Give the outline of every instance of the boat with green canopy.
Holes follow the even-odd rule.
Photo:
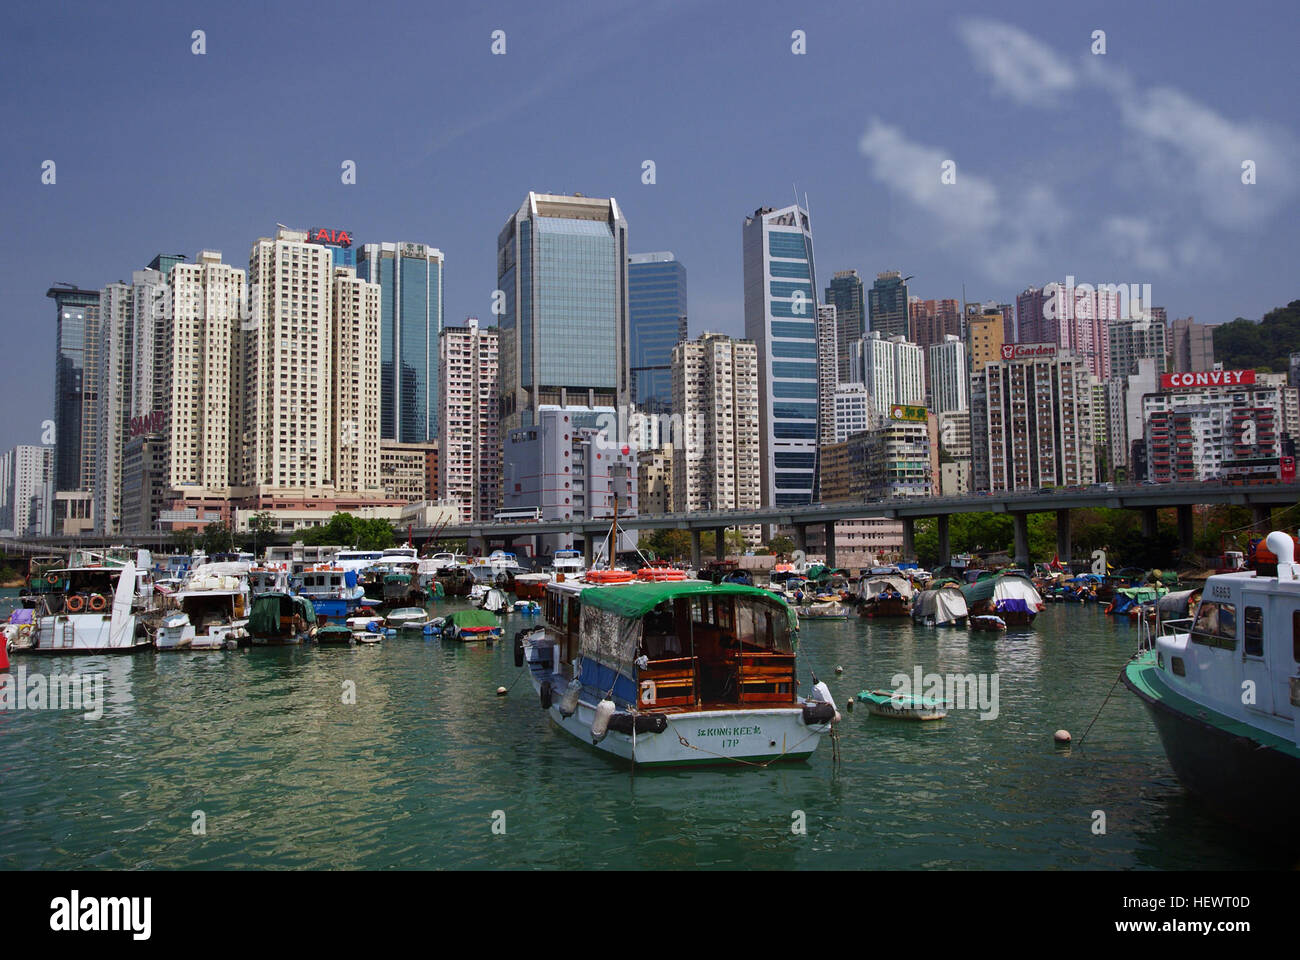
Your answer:
[[[777,761],[806,759],[839,717],[828,689],[813,676],[812,697],[800,697],[796,663],[797,619],[791,607],[770,592],[744,584],[684,580],[597,585],[567,581],[547,584],[543,625],[519,632],[515,640],[515,664],[527,668],[544,710],[557,726],[583,741],[634,764],[663,766],[734,762],[762,765]]]
[[[965,598],[972,617],[989,615],[1002,617],[1008,625],[1030,625],[1045,606],[1042,597],[1030,579],[1020,571],[1006,570],[993,573],[984,573],[974,582],[963,585],[960,589]]]
[[[442,634],[444,638],[466,642],[500,638],[502,634],[502,625],[498,615],[483,609],[459,610],[446,616],[442,628]]]
[[[254,600],[247,628],[253,645],[295,645],[312,641],[316,632],[316,614],[311,601],[305,597],[279,592],[268,592],[257,596]]]

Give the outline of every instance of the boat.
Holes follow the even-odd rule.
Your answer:
[[[507,601],[504,593],[499,589],[491,586],[483,596],[480,604],[480,608],[494,614],[499,613],[505,609],[507,605]]]
[[[383,640],[381,633],[369,631],[357,631],[353,633],[353,639],[358,645],[367,646],[372,646],[378,644]]]
[[[319,623],[343,623],[363,608],[377,606],[377,601],[366,596],[364,588],[359,585],[359,571],[331,563],[311,566],[305,569],[300,576],[297,593],[311,601]]]
[[[1001,616],[1009,625],[1026,626],[1032,624],[1035,618],[1045,607],[1042,597],[1028,577],[1018,571],[1007,570],[983,575],[961,588],[972,616],[989,615]]]
[[[1002,617],[995,615],[987,615],[970,616],[969,621],[970,630],[996,632],[1007,630],[1007,623]]]
[[[912,598],[915,592],[912,581],[908,578],[898,574],[877,574],[859,579],[857,594],[860,605],[859,612],[861,616],[874,618],[889,617],[905,617],[909,615]]]
[[[321,645],[351,645],[355,639],[355,634],[349,627],[337,624],[328,624],[319,628],[316,635],[316,642]]]
[[[875,716],[918,721],[939,720],[945,718],[950,704],[942,698],[903,694],[887,690],[860,691],[856,699],[866,705],[868,712]]]
[[[251,596],[255,598],[263,593],[276,592],[289,592],[288,567],[283,564],[255,564],[249,566],[248,579]]]
[[[82,563],[49,571],[44,582],[54,589],[39,596],[31,646],[15,647],[15,651],[39,655],[131,653],[152,647],[152,643],[137,618],[137,608],[146,592],[145,573],[128,560],[119,565]]]
[[[586,573],[586,565],[582,552],[575,549],[557,549],[552,555],[550,565],[550,571],[556,580],[561,576],[567,579],[581,578]]]
[[[534,616],[540,613],[541,609],[541,604],[534,600],[516,600],[510,608],[513,613],[525,616]]]
[[[1243,571],[1210,576],[1192,618],[1164,622],[1150,649],[1141,649],[1122,671],[1123,682],[1147,707],[1173,771],[1190,793],[1201,798],[1213,812],[1245,828],[1294,846],[1300,828],[1300,686],[1297,670],[1297,626],[1300,622],[1300,570],[1291,536],[1279,531],[1268,534],[1266,543],[1277,559],[1275,576]]]
[[[316,633],[316,613],[309,598],[280,592],[269,592],[255,598],[248,624],[248,631],[253,645],[264,646],[297,645],[311,641]]]
[[[801,605],[795,608],[800,621],[807,620],[845,620],[848,616],[848,610],[837,600],[828,600]]]
[[[442,625],[441,631],[444,638],[466,642],[496,639],[502,635],[502,625],[496,615],[485,610],[460,610],[447,615]]]
[[[581,741],[639,767],[740,762],[757,765],[808,758],[839,717],[828,689],[814,679],[813,698],[799,696],[795,651],[797,626],[792,610],[771,592],[746,585],[687,580],[599,585],[559,581],[548,585],[542,625],[515,634],[515,664],[526,667],[541,705],[553,723]]]
[[[966,598],[954,581],[939,581],[936,585],[915,594],[911,608],[912,621],[932,627],[959,626],[964,625],[969,614]]]
[[[551,575],[546,573],[528,573],[517,575],[514,579],[514,590],[517,600],[540,600],[545,596],[545,585],[551,581]]]
[[[242,562],[202,564],[192,569],[173,596],[179,609],[163,615],[154,635],[154,645],[159,651],[178,650],[221,650],[235,647],[249,638],[248,625],[252,602],[248,578],[249,564]]]
[[[1145,607],[1153,610],[1156,603],[1170,591],[1162,586],[1141,586],[1137,587],[1115,587],[1113,598],[1104,610],[1105,614],[1122,615],[1136,617],[1143,613]]]
[[[424,625],[430,618],[429,614],[421,607],[404,607],[390,611],[384,619],[384,626],[390,629],[398,629],[408,624]]]
[[[436,581],[442,588],[445,596],[449,597],[458,596],[468,596],[476,582],[466,566],[444,567],[436,576]]]

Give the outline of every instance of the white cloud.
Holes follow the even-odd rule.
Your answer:
[[[1132,216],[1110,216],[1104,222],[1105,234],[1115,257],[1128,262],[1139,271],[1162,273],[1171,269],[1172,257],[1157,238],[1157,230],[1148,220]]]
[[[1077,81],[1075,72],[1057,52],[1017,27],[989,20],[971,19],[962,22],[957,29],[977,68],[991,77],[995,89],[1022,103],[1044,106],[1055,103],[1059,93],[1073,89]]]
[[[943,184],[940,175],[944,161],[955,158],[951,152],[907,139],[901,130],[873,119],[859,141],[859,150],[869,161],[873,177],[895,189],[934,220],[934,234],[941,245],[959,249],[993,279],[1003,282],[1021,282],[1024,272],[1039,264],[1044,245],[1064,226],[1069,216],[1047,187],[1030,184],[1019,197],[1005,198],[993,183],[958,166],[955,183]]]

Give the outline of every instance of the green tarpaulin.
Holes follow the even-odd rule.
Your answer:
[[[313,606],[307,598],[276,592],[259,595],[254,601],[249,621],[249,633],[255,637],[273,637],[282,635],[280,621],[281,616],[300,615],[307,627],[315,626],[316,618]]]
[[[497,616],[489,611],[477,609],[457,611],[447,616],[446,621],[448,626],[454,625],[459,628],[486,627],[498,627],[502,624]]]
[[[636,583],[584,589],[580,594],[582,605],[612,612],[626,618],[642,617],[662,602],[685,597],[706,596],[729,596],[753,598],[785,609],[792,625],[796,622],[793,611],[782,600],[766,590],[741,584],[725,583],[715,585],[706,581],[687,580],[679,581]]]

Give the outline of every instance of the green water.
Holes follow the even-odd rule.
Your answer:
[[[1032,629],[998,635],[916,629],[909,623],[856,621],[805,625],[800,648],[801,679],[815,668],[841,705],[862,688],[887,686],[896,672],[998,673],[1001,715],[989,722],[962,710],[935,724],[915,724],[870,717],[862,707],[844,716],[838,765],[828,738],[810,761],[767,768],[707,768],[631,773],[552,726],[513,663],[510,643],[462,646],[421,639],[389,639],[377,648],[287,648],[215,653],[14,660],[32,671],[105,672],[105,710],[99,721],[71,712],[0,711],[0,868],[849,868],[1225,868],[1293,865],[1286,857],[1248,842],[1206,816],[1176,783],[1140,702],[1113,681],[1137,641],[1128,621],[1113,622],[1094,607],[1051,605]],[[1076,736],[1073,750],[1056,749],[1051,733],[1064,726]],[[1081,751],[1077,741],[1109,692],[1110,699]],[[356,705],[342,703],[345,680],[355,683]],[[206,817],[206,835],[194,835],[195,811]],[[1097,810],[1105,812],[1105,834],[1093,833]],[[801,810],[807,833],[791,832]],[[507,637],[526,621],[511,617]]]

